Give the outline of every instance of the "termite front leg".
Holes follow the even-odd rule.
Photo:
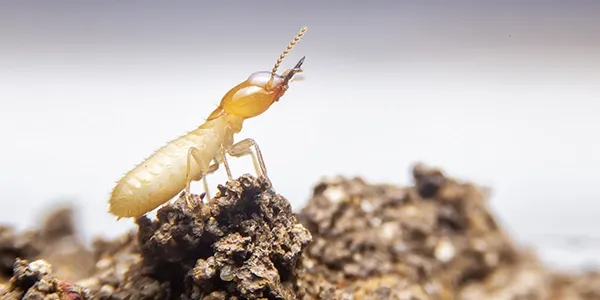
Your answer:
[[[225,168],[227,176],[229,181],[233,181],[233,178],[231,170],[227,159],[225,155],[225,153],[229,153],[229,151],[224,148],[223,147],[223,151],[220,155],[219,158],[220,160],[223,164]],[[257,174],[261,174],[259,165],[256,156],[251,150],[250,148],[247,148],[245,152],[239,153],[237,157],[241,157],[247,155],[251,155],[253,163],[253,165]]]
[[[251,155],[252,160],[255,171],[258,175],[262,174],[256,155],[252,152],[250,148],[246,148],[244,152],[240,153],[238,153],[237,157],[239,158],[247,155]],[[228,178],[231,182],[233,179],[233,177],[227,160],[225,156],[222,159],[225,167]]]
[[[261,174],[261,169],[258,162],[257,157],[251,150],[249,147],[246,152],[241,154],[240,154],[239,158],[240,157],[247,155],[250,155],[252,159],[253,164],[255,171],[257,174]]]
[[[197,148],[191,147],[188,150],[186,166],[185,194],[186,204],[191,208],[195,206],[191,203],[190,194],[190,186],[192,181],[204,180],[204,185],[206,196],[208,196],[208,188],[205,179],[206,175],[215,171],[218,169],[218,164],[214,164],[209,166],[207,162],[202,159],[200,151]],[[191,171],[191,167],[193,160],[197,162],[200,168],[200,173],[194,177]],[[202,170],[206,170],[205,172]]]
[[[271,182],[267,175],[266,166],[265,166],[262,154],[258,145],[253,139],[247,138],[235,144],[228,150],[228,154],[234,157],[239,157],[251,154],[255,163],[255,169],[256,167],[256,161],[258,161],[258,167],[256,171],[258,176],[263,175],[267,181],[270,187]],[[256,157],[251,150],[252,147],[254,147],[256,152]]]

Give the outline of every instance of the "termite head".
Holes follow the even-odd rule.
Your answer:
[[[307,28],[303,28],[280,56],[272,70],[253,73],[243,82],[239,84],[226,93],[217,109],[207,118],[210,120],[225,114],[237,116],[245,119],[257,116],[269,109],[272,104],[280,100],[289,87],[289,83],[293,80],[295,75],[303,71],[302,66],[304,62],[304,57],[292,68],[278,75],[276,72],[283,59],[304,34]]]
[[[280,75],[266,71],[253,73],[248,79],[232,89],[226,94],[221,103],[223,109],[225,113],[234,115],[245,118],[249,118],[257,116],[263,113],[274,103],[278,101],[285,93],[289,87],[289,83],[297,73],[303,72],[301,68],[305,58],[302,58],[295,67],[286,71]]]

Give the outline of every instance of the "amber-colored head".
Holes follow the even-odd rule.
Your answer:
[[[284,72],[280,75],[276,73],[277,70],[284,58],[306,32],[306,28],[302,28],[300,32],[288,46],[280,56],[272,70],[253,73],[243,82],[234,87],[224,95],[218,108],[209,116],[209,120],[220,116],[224,114],[233,115],[246,119],[254,117],[263,113],[274,103],[278,101],[284,95],[288,88],[290,83],[295,75],[303,71],[301,68],[305,59],[304,57],[292,68]]]

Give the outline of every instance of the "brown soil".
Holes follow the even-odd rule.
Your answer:
[[[406,187],[384,184],[369,184],[358,178],[337,178],[325,180],[316,185],[312,198],[298,214],[294,214],[288,200],[267,187],[263,179],[245,175],[220,187],[217,195],[205,204],[201,204],[201,196],[193,195],[198,207],[188,207],[183,197],[159,209],[155,221],[143,216],[137,219],[138,229],[114,240],[96,240],[89,251],[77,237],[71,209],[62,208],[50,213],[39,229],[18,233],[8,227],[0,227],[0,299],[334,299],[466,299],[600,299],[600,273],[559,274],[545,267],[531,251],[514,243],[497,222],[488,207],[485,193],[473,183],[455,181],[438,170],[418,165],[413,168],[414,185]]]

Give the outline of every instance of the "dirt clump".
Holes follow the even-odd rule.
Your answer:
[[[129,235],[121,241],[112,244],[104,242],[97,242],[99,265],[97,275],[83,281],[82,285],[96,291],[99,298],[104,299],[295,299],[298,264],[302,251],[311,241],[311,233],[298,222],[288,201],[268,187],[265,180],[247,175],[220,187],[217,195],[205,204],[200,204],[201,197],[193,194],[192,201],[200,205],[189,207],[183,196],[171,204],[166,205],[158,210],[156,221],[143,216],[137,219],[139,230],[137,235]]]
[[[94,268],[95,260],[78,235],[78,231],[74,219],[74,211],[68,206],[56,208],[43,219],[40,227],[19,233],[9,226],[0,226],[0,283],[8,281],[13,275],[13,267],[17,258],[34,261],[32,260],[43,259],[54,267],[54,275],[66,280],[73,280],[90,275]]]
[[[7,300],[15,300],[19,299],[28,300],[48,299],[67,300],[80,300],[91,299],[92,296],[89,291],[69,282],[58,279],[52,273],[52,268],[50,264],[43,260],[37,260],[30,263],[26,260],[16,259],[13,269],[13,274],[7,286],[0,286],[0,299]]]
[[[313,233],[313,241],[306,251],[303,260],[305,269],[301,284],[307,291],[307,299],[455,299],[461,289],[473,283],[479,284],[501,268],[511,268],[522,263],[521,252],[497,223],[487,205],[487,200],[481,189],[470,183],[463,183],[448,177],[440,170],[418,165],[413,168],[414,186],[404,187],[382,184],[369,184],[359,178],[349,179],[341,177],[325,180],[315,187],[313,196],[300,214],[301,222]],[[484,299],[465,296],[460,299]]]
[[[91,250],[86,250],[76,236],[71,211],[63,208],[53,212],[41,228],[20,234],[7,227],[0,228],[0,293],[0,299],[98,299],[105,300],[156,299],[305,299],[409,299],[512,300],[522,299],[579,300],[600,299],[600,273],[564,274],[547,269],[531,250],[515,244],[499,224],[488,206],[487,193],[478,186],[449,177],[438,169],[417,165],[412,170],[414,185],[404,187],[388,184],[370,184],[359,178],[338,177],[326,179],[316,185],[307,205],[295,215],[287,199],[268,186],[264,178],[247,175],[219,186],[216,196],[202,204],[202,195],[192,195],[192,206],[182,196],[158,209],[154,220],[144,216],[136,219],[138,229],[115,239],[95,239]]]

